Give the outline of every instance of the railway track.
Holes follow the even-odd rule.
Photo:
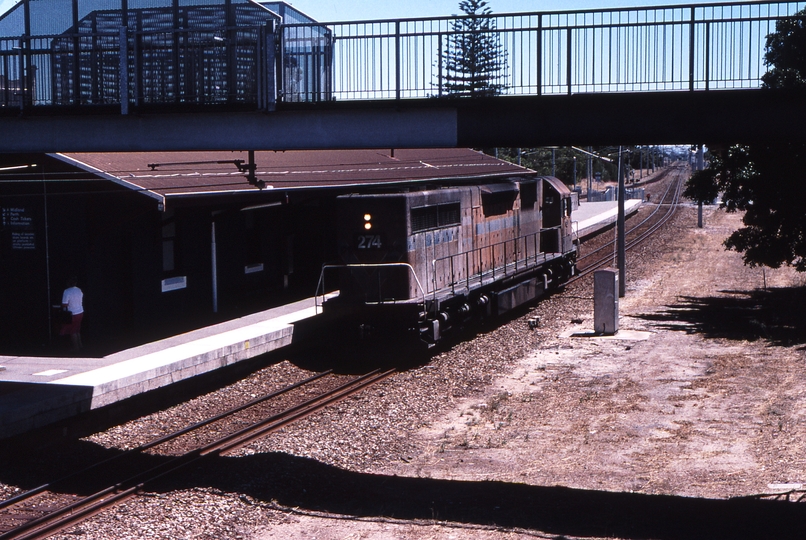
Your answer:
[[[687,169],[686,167],[675,167],[667,172],[671,177],[661,198],[652,212],[639,222],[635,224],[626,231],[626,249],[630,250],[643,243],[672,219],[680,206],[680,201]],[[616,240],[613,239],[586,253],[577,260],[578,274],[566,283],[569,284],[595,271],[612,263],[614,257],[612,253]]]
[[[328,389],[276,411],[269,405],[282,397],[321,382],[332,374],[325,372],[154,440],[54,482],[46,484],[0,503],[0,539],[21,539],[44,538],[65,529],[147,490],[154,482],[211,456],[219,456],[236,450],[253,441],[351,395],[393,374],[391,370],[383,372],[376,371]],[[628,230],[628,250],[644,241],[673,217],[678,208],[685,170],[673,170],[671,180],[653,212]],[[580,257],[582,271],[575,280],[611,262],[613,255],[606,250],[613,245],[611,241]],[[250,421],[250,416],[261,416],[261,422]]]
[[[330,372],[324,372],[243,404],[100,462],[55,481],[40,486],[0,503],[0,540],[45,538],[136,496],[155,482],[193,463],[232,452],[255,440],[352,395],[390,376],[396,370],[376,370],[345,382]],[[288,402],[277,409],[277,400]],[[249,420],[255,416],[260,417],[258,421]],[[87,495],[76,495],[79,490]]]

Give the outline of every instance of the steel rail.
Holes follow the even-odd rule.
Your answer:
[[[0,510],[20,503],[48,490],[52,490],[67,481],[94,470],[101,466],[108,465],[118,460],[140,453],[153,447],[179,437],[206,425],[278,396],[330,374],[333,370],[327,370],[270,393],[228,410],[205,420],[198,422],[179,430],[134,448],[127,450],[122,453],[99,462],[78,471],[73,472],[56,480],[42,485],[0,502]],[[0,534],[0,539],[5,538]]]
[[[660,210],[662,206],[662,202],[659,202],[653,211],[641,221],[630,228],[627,232],[627,234],[631,233],[651,220]],[[589,258],[600,251],[612,245],[612,241],[611,243],[605,244],[587,253],[578,260],[581,260]],[[661,201],[665,200],[674,183],[670,183],[667,187],[661,199]],[[658,180],[659,181],[665,178],[671,171],[667,169]]]
[[[210,445],[201,452],[202,457],[213,454],[218,455],[235,450],[258,438],[287,425],[300,420],[321,409],[344,399],[396,373],[395,368],[382,372],[376,370],[351,381],[326,394],[317,397],[303,404],[284,412],[280,418],[273,417],[242,431],[228,436]]]
[[[649,226],[647,230],[643,231],[636,237],[629,240],[626,245],[626,249],[629,250],[641,244],[671,219],[674,215],[679,207],[679,203],[682,191],[683,184],[680,171],[671,171],[676,175],[664,194],[664,197],[653,213],[640,223],[628,231],[627,234],[633,233],[659,211],[660,207],[664,205],[663,201],[669,193],[670,189],[674,187],[671,201],[668,205],[666,213],[656,222]],[[573,278],[566,282],[566,285],[574,282],[588,275],[594,271],[605,266],[610,262],[612,257],[608,256],[594,262],[581,271]],[[592,254],[606,247],[611,247],[615,241],[610,241],[590,254]]]
[[[657,222],[653,224],[645,231],[644,231],[628,243],[629,247],[633,247],[641,243],[668,222],[674,215],[679,208],[683,185],[681,180],[679,171],[675,171],[677,177],[675,180],[675,189],[672,200],[668,207],[666,214]],[[659,206],[663,204],[659,202]]]
[[[209,443],[99,491],[0,535],[0,539],[24,539],[43,538],[90,517],[108,508],[135,496],[149,484],[198,460],[232,451],[279,428],[299,420],[325,407],[343,399],[393,374],[395,370],[382,371],[376,370],[342,385],[213,442]],[[150,442],[135,449],[139,452],[170,440],[283,393],[324,376],[329,373],[322,373],[261,398],[254,400],[211,418]],[[47,490],[40,487],[25,493],[37,495]],[[22,496],[13,498],[19,503]],[[137,453],[129,451],[126,455]],[[11,506],[6,500],[6,507]]]

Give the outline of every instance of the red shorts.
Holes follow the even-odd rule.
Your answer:
[[[83,312],[81,313],[72,315],[72,319],[71,322],[63,325],[60,331],[60,335],[66,335],[79,334],[81,329],[81,324],[83,317]]]

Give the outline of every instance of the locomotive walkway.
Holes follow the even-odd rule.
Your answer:
[[[64,420],[157,389],[288,346],[293,342],[295,330],[301,322],[312,319],[317,313],[314,297],[122,351],[100,358],[0,356],[0,424],[0,440]],[[575,211],[586,234],[610,226],[615,218],[616,201],[593,203],[581,203],[579,209]],[[641,201],[628,201],[628,212],[636,212]]]

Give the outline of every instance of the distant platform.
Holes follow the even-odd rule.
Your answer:
[[[601,230],[617,222],[618,214],[618,205],[617,201],[603,201],[601,202],[581,202],[578,209],[573,212],[572,217],[574,229],[574,234],[579,238],[584,238]],[[628,216],[636,213],[643,202],[638,199],[630,199],[625,201],[625,214]]]
[[[314,317],[317,312],[314,297],[97,358],[61,357],[0,356],[0,439],[12,437],[99,408],[276,350],[292,343],[295,323]],[[582,238],[616,222],[617,202],[582,203],[574,213],[575,229]],[[628,200],[625,205],[627,213],[635,213],[641,204],[641,200]]]

